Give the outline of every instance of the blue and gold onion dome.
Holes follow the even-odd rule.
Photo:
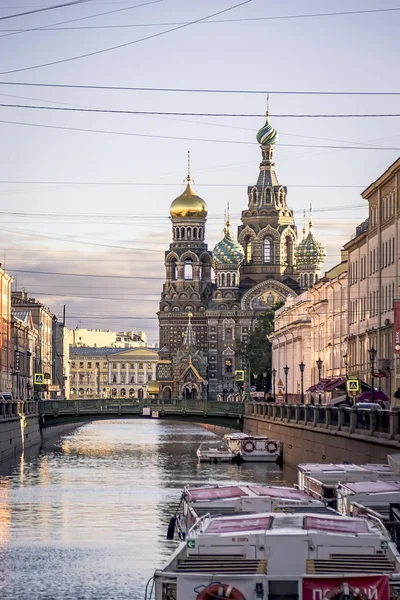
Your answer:
[[[302,266],[321,265],[324,263],[327,253],[325,247],[319,242],[315,238],[311,230],[310,230],[307,236],[305,236],[296,249],[295,252],[296,263],[298,267]]]
[[[279,135],[276,129],[272,127],[269,121],[269,115],[267,114],[265,123],[263,127],[258,131],[257,136],[257,140],[260,145],[271,145],[276,143],[278,139]]]
[[[233,264],[237,265],[241,264],[244,258],[244,251],[242,245],[237,241],[233,237],[230,230],[229,225],[227,225],[224,230],[224,236],[222,240],[215,245],[213,252],[213,263],[219,265],[228,265]]]

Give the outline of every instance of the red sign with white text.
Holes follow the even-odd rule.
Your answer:
[[[364,577],[351,577],[329,578],[307,578],[303,579],[303,600],[323,600],[331,595],[336,591],[340,595],[344,584],[348,584],[350,590],[361,591],[364,596],[369,600],[389,600],[389,591],[388,576],[366,576]]]
[[[393,354],[400,354],[400,300],[394,300],[394,315],[393,338]]]

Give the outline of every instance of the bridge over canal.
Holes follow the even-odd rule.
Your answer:
[[[149,418],[146,408],[158,413],[159,418],[166,418],[183,419],[201,423],[208,423],[234,429],[242,429],[244,408],[243,403],[231,402],[199,401],[183,401],[177,404],[151,403],[144,401],[139,402],[126,400],[98,399],[100,400],[85,400],[43,401],[39,402],[39,412],[43,426],[47,427],[68,422],[88,421],[113,418]]]

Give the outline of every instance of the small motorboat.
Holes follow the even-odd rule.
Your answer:
[[[202,442],[196,452],[196,454],[200,462],[218,463],[225,462],[232,462],[233,454],[226,444],[222,440],[216,439],[218,440],[212,441]]]
[[[243,433],[233,433],[224,435],[224,439],[232,453],[235,461],[262,462],[274,462],[282,465],[282,448],[280,442],[261,435],[250,435]]]

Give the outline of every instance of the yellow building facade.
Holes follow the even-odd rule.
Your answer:
[[[113,348],[91,348],[70,346],[70,399],[94,399],[98,398],[135,399],[143,399],[155,395],[156,366],[158,359],[157,351],[147,348],[135,348],[124,350]]]

